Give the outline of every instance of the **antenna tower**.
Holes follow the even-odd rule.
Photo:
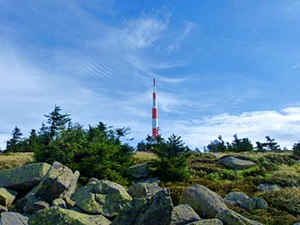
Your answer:
[[[155,139],[157,138],[158,134],[158,111],[156,97],[156,82],[154,78],[153,81],[153,100],[152,117],[152,138]]]

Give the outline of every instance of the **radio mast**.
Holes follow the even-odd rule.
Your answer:
[[[154,78],[153,81],[153,100],[152,117],[152,138],[155,139],[157,138],[158,134],[158,111],[156,97],[156,83]]]

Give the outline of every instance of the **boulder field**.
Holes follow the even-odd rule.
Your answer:
[[[77,182],[80,175],[78,171],[74,171],[58,162],[55,162],[51,165],[44,163],[38,163],[25,165],[18,168],[0,171],[0,210],[1,214],[0,225],[111,225],[223,225],[258,225],[262,223],[248,219],[229,209],[226,204],[238,205],[250,210],[256,207],[268,207],[258,202],[263,200],[252,199],[242,193],[233,193],[227,196],[224,201],[219,195],[202,185],[196,184],[184,190],[178,205],[174,207],[172,201],[169,190],[161,187],[153,180],[143,180],[132,185],[127,189],[119,184],[110,181],[91,178],[85,186],[77,188]],[[141,170],[144,176],[134,175],[138,178],[143,178],[147,171],[140,166],[132,169],[133,171]]]

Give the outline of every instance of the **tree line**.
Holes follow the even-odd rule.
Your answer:
[[[51,163],[58,161],[69,167],[73,170],[79,170],[83,180],[92,177],[111,180],[125,184],[131,179],[126,175],[126,169],[135,163],[134,154],[135,150],[140,151],[152,152],[157,155],[157,159],[150,163],[150,172],[164,181],[184,180],[188,178],[188,160],[193,151],[188,148],[181,139],[181,137],[174,134],[165,139],[160,135],[155,139],[148,135],[145,140],[138,143],[136,149],[131,146],[127,142],[126,136],[130,133],[130,128],[114,128],[101,122],[94,126],[89,125],[85,130],[81,124],[73,123],[69,114],[62,114],[60,106],[55,106],[54,110],[45,116],[47,122],[43,122],[39,130],[32,129],[28,138],[24,137],[21,131],[17,126],[13,129],[12,138],[7,141],[5,152],[34,152],[34,158],[36,162],[44,162]],[[279,144],[273,139],[266,135],[266,142],[256,142],[256,147],[254,147],[248,138],[239,138],[235,133],[232,143],[225,142],[220,134],[217,140],[213,141],[204,148],[205,152],[218,152],[281,151]],[[300,156],[300,142],[294,144],[293,149],[294,154]]]
[[[212,141],[212,142],[203,148],[207,152],[242,152],[257,151],[261,152],[270,151],[281,151],[280,145],[275,141],[276,140],[269,137],[271,136],[266,136],[266,141],[264,142],[256,142],[256,146],[254,147],[250,140],[247,138],[238,138],[237,134],[236,134],[232,137],[234,137],[233,141],[231,143],[227,142],[224,141],[221,135],[219,135],[217,140]]]

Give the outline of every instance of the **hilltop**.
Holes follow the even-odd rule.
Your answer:
[[[188,167],[190,175],[188,179],[180,182],[178,181],[161,182],[159,185],[168,189],[170,193],[174,206],[179,204],[180,197],[186,188],[191,187],[196,184],[202,185],[215,192],[224,199],[228,199],[225,202],[228,207],[246,218],[257,221],[263,224],[278,225],[291,225],[300,221],[300,163],[298,158],[289,152],[273,153],[275,152],[260,153],[256,152],[240,153],[200,153],[194,152],[189,159]],[[30,153],[10,153],[10,154],[0,154],[1,169],[13,168],[33,161],[33,155]],[[156,154],[144,152],[137,152],[134,154],[135,164],[141,164],[145,163],[150,164],[157,158]],[[238,169],[233,165],[229,165],[227,161],[233,158],[240,160]],[[267,206],[250,205],[258,199],[263,199]],[[253,163],[244,163],[248,161]],[[85,185],[84,182],[79,185]],[[127,188],[132,185],[128,184]]]

